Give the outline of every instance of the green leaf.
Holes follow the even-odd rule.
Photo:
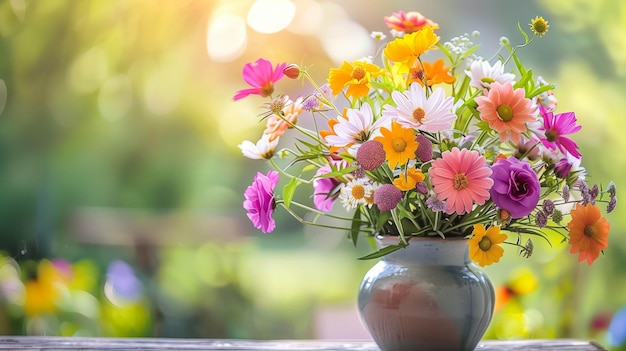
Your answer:
[[[293,177],[290,182],[283,187],[283,193],[282,193],[284,204],[286,208],[289,208],[290,204],[292,198],[295,193],[296,187],[302,182]]]
[[[350,173],[358,169],[358,166],[352,166],[350,167],[344,168],[336,171],[332,171],[321,175],[316,176],[319,178],[332,178],[345,175],[346,174]]]
[[[526,32],[525,32],[521,26],[520,22],[518,22],[518,29],[520,33],[521,33],[525,40],[525,43],[528,43],[529,41],[529,37]]]
[[[353,217],[351,226],[350,231],[350,238],[352,241],[354,246],[358,245],[357,244],[360,228],[361,220],[360,222],[361,216],[361,212],[357,209]]]
[[[405,247],[405,245],[399,244],[395,245],[393,245],[387,246],[375,252],[369,254],[365,256],[358,258],[360,260],[366,260],[379,258],[396,251]]]

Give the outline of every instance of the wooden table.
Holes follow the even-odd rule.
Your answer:
[[[270,341],[250,340],[185,339],[135,338],[96,338],[74,337],[38,337],[16,336],[0,336],[0,350],[17,350],[21,349],[36,350],[193,350],[228,350],[299,351],[379,351],[378,347],[372,342],[364,341],[333,341],[311,340],[274,340]],[[555,350],[588,351],[607,350],[596,343],[586,341],[569,339],[551,340],[494,341],[482,341],[475,350],[488,351],[529,350]]]

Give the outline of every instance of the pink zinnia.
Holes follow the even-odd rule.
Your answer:
[[[265,175],[258,172],[254,178],[252,185],[248,186],[244,194],[245,199],[243,203],[243,207],[247,212],[248,217],[256,228],[260,229],[265,233],[272,232],[275,228],[275,222],[272,217],[275,207],[274,189],[279,180],[279,174],[275,171],[270,171]]]
[[[259,95],[263,97],[271,96],[274,90],[274,84],[281,79],[284,75],[283,71],[286,67],[286,63],[277,64],[274,70],[270,61],[260,58],[255,62],[246,64],[243,69],[243,79],[253,88],[239,90],[232,99],[236,101],[249,95]]]
[[[485,203],[490,197],[489,191],[493,184],[493,180],[489,178],[492,173],[491,169],[487,166],[485,158],[476,151],[465,149],[460,150],[456,147],[449,151],[445,151],[440,158],[433,161],[432,166],[428,172],[430,177],[433,188],[438,200],[446,200],[446,212],[449,214],[455,213],[462,214],[471,212],[474,203],[481,205]]]
[[[548,148],[555,150],[557,147],[564,154],[569,153],[578,159],[582,156],[578,150],[578,147],[576,143],[565,135],[577,132],[582,128],[580,125],[576,125],[577,120],[575,116],[574,112],[568,112],[555,115],[553,112],[548,110],[541,105],[539,107],[543,120],[543,127],[539,129],[545,131],[545,136],[540,136],[541,142]]]
[[[520,139],[520,134],[527,130],[526,123],[536,121],[536,108],[530,99],[525,98],[525,92],[523,88],[513,89],[512,83],[501,84],[498,82],[493,82],[487,95],[478,97],[474,100],[478,103],[477,109],[480,113],[481,119],[489,123],[490,128],[497,131],[500,135],[500,141],[505,142],[508,140],[518,143]]]

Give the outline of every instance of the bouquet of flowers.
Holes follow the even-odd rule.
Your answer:
[[[523,42],[514,47],[507,38],[500,39],[500,49],[491,58],[477,57],[476,33],[461,35],[442,43],[437,33],[438,24],[416,12],[401,11],[383,18],[392,35],[389,41],[381,31],[371,33],[379,48],[374,55],[330,69],[326,83],[318,85],[307,69],[294,64],[279,63],[275,65],[264,59],[244,65],[242,78],[252,87],[237,92],[234,101],[254,94],[269,99],[262,114],[266,127],[258,142],[245,141],[239,145],[243,155],[251,159],[267,160],[275,170],[257,173],[252,184],[246,190],[243,206],[254,225],[266,233],[276,229],[272,214],[279,205],[304,224],[344,228],[355,245],[361,234],[395,236],[399,241],[361,258],[376,258],[405,247],[413,236],[463,237],[468,239],[470,257],[482,266],[498,262],[504,251],[500,244],[506,243],[518,246],[522,255],[528,257],[533,253],[533,237],[547,239],[550,231],[557,233],[571,245],[571,252],[591,264],[608,245],[609,223],[601,213],[599,203],[605,203],[607,214],[614,209],[617,201],[615,184],[611,182],[604,188],[588,184],[577,143],[569,137],[581,129],[574,112],[557,112],[556,86],[547,82],[522,63],[517,52],[548,32],[548,21],[538,16],[530,21],[530,35],[518,24]],[[275,92],[275,86],[284,77],[303,80],[311,87],[310,94],[295,98]],[[295,201],[293,195],[306,185],[312,200],[309,205]],[[297,133],[289,147],[277,149],[285,133]],[[324,215],[346,224],[328,225],[319,220]],[[339,201],[346,211],[340,215],[333,207]],[[275,188],[283,181],[282,193]]]

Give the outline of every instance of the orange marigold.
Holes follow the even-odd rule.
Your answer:
[[[608,237],[610,229],[610,224],[601,214],[599,207],[596,205],[588,204],[584,205],[576,204],[576,207],[570,213],[572,219],[568,224],[571,248],[570,253],[579,253],[578,261],[587,260],[588,264],[592,264],[594,260],[598,258],[602,250],[608,248]]]

